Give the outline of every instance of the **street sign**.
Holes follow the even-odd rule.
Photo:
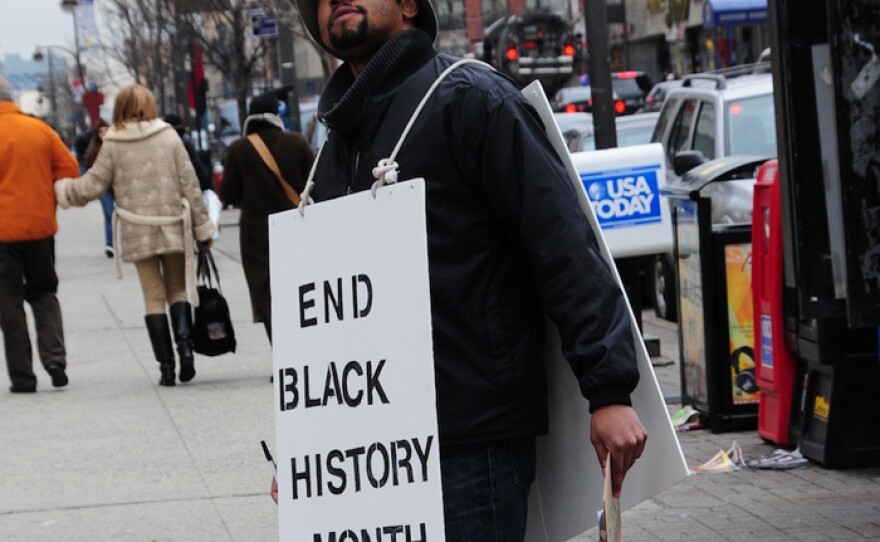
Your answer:
[[[267,12],[263,7],[251,7],[251,12],[252,32],[255,37],[262,38],[272,38],[277,37],[278,33],[276,18],[271,14]]]

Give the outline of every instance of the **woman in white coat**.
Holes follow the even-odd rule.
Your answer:
[[[110,188],[114,191],[117,206],[114,241],[117,259],[135,263],[143,292],[146,309],[145,321],[156,359],[160,365],[160,386],[175,386],[175,358],[166,310],[168,304],[180,362],[180,381],[190,381],[195,374],[191,336],[192,314],[190,300],[197,304],[193,258],[193,237],[201,244],[209,246],[215,226],[209,219],[202,200],[197,177],[183,144],[173,128],[157,117],[155,99],[146,87],[134,85],[122,89],[116,97],[112,125],[105,135],[103,146],[92,168],[80,178],[62,180],[55,184],[56,197],[61,208],[84,205]]]

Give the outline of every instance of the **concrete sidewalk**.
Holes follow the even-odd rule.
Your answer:
[[[101,209],[95,202],[85,208],[59,212],[60,231],[56,243],[61,302],[66,329],[70,386],[56,391],[37,361],[38,394],[10,395],[5,370],[0,379],[0,541],[269,541],[277,539],[276,507],[267,495],[269,477],[258,442],[274,443],[270,350],[262,326],[251,322],[248,295],[238,257],[237,211],[223,211],[222,233],[214,252],[238,337],[238,353],[214,358],[196,357],[197,376],[192,382],[171,388],[158,387],[159,373],[143,322],[143,303],[134,267],[123,263],[124,279],[117,280],[112,260],[104,258]],[[785,472],[742,471],[730,474],[694,476],[624,514],[624,540],[880,540],[880,469],[829,471],[813,465],[805,469]],[[773,451],[752,432],[718,435],[695,430],[680,436],[690,466],[702,463],[737,439],[749,459]],[[679,396],[676,326],[645,313],[646,333],[660,338],[663,357],[656,360],[658,378],[666,396]],[[597,540],[595,531],[576,540]]]
[[[238,353],[212,358],[197,355],[195,380],[172,388],[158,387],[159,372],[144,325],[142,297],[134,265],[123,264],[123,280],[116,279],[114,263],[103,255],[101,209],[96,202],[83,208],[59,212],[60,229],[56,242],[59,295],[65,323],[70,383],[67,388],[53,390],[48,376],[37,361],[38,394],[10,395],[5,369],[0,382],[0,541],[81,541],[212,540],[265,541],[277,539],[276,508],[267,493],[270,479],[258,441],[274,442],[270,350],[262,325],[252,323],[248,296],[240,264],[224,253],[226,246],[237,246],[237,228],[224,232],[215,254],[225,294],[230,305],[238,341]]]

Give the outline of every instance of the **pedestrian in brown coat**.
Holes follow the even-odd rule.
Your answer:
[[[277,164],[282,176],[298,193],[302,192],[315,156],[307,140],[301,134],[285,132],[280,116],[277,97],[262,94],[251,101],[243,130],[243,137],[232,144],[227,152],[224,169],[224,178],[219,192],[223,203],[240,206],[240,243],[243,268],[249,289],[254,321],[263,323],[271,343],[271,309],[269,263],[268,218],[270,214],[292,209],[294,205],[285,193],[279,180],[246,136],[256,133],[262,139]]]

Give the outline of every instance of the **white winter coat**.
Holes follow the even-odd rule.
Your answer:
[[[109,189],[113,190],[118,208],[143,217],[171,217],[180,216],[184,208],[182,197],[188,201],[191,212],[194,237],[200,241],[209,239],[216,228],[206,213],[195,171],[181,139],[172,127],[160,119],[150,121],[128,122],[120,130],[113,126],[107,131],[102,147],[94,164],[82,177],[65,179],[56,183],[56,197],[61,208],[84,205]],[[131,262],[159,254],[184,252],[184,233],[180,222],[168,225],[149,225],[120,220],[121,232],[116,244],[121,248],[123,260]]]

